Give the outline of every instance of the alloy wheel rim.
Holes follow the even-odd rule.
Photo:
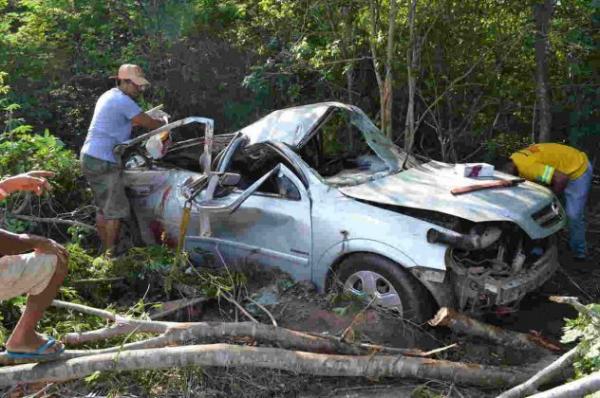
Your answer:
[[[356,296],[363,298],[369,302],[373,301],[374,305],[388,309],[391,309],[403,313],[403,306],[399,295],[394,287],[385,277],[378,273],[371,271],[358,271],[349,276],[344,283],[344,290]]]

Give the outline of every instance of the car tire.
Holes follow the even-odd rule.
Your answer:
[[[375,305],[396,312],[404,319],[419,323],[427,322],[433,315],[434,305],[433,300],[429,293],[419,281],[398,264],[384,257],[369,253],[353,254],[345,259],[339,265],[335,279],[335,287],[349,293],[360,297],[369,302],[374,301]]]

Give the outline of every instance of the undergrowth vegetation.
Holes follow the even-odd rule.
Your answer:
[[[574,366],[576,374],[576,379],[600,370],[600,304],[590,304],[586,306],[590,313],[580,313],[576,319],[567,319],[564,329],[564,334],[561,341],[564,343],[578,343],[581,348],[581,354],[578,360],[575,361]],[[589,314],[595,312],[595,316]]]

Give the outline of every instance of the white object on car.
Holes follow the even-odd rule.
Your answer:
[[[163,157],[166,153],[171,144],[171,140],[170,131],[166,131],[152,136],[146,141],[145,148],[151,158],[155,159],[159,159]]]
[[[455,173],[463,177],[469,177],[473,178],[482,177],[492,177],[494,172],[494,166],[490,164],[484,163],[467,163],[463,164],[455,164]]]
[[[145,112],[146,114],[154,119],[159,119],[164,120],[170,118],[170,115],[158,107],[155,107]]]

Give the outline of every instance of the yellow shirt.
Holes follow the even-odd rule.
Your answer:
[[[526,179],[550,185],[555,170],[567,175],[572,180],[576,179],[585,173],[589,163],[587,155],[583,152],[569,146],[555,143],[539,143],[514,153],[510,157],[516,166],[520,176]]]

